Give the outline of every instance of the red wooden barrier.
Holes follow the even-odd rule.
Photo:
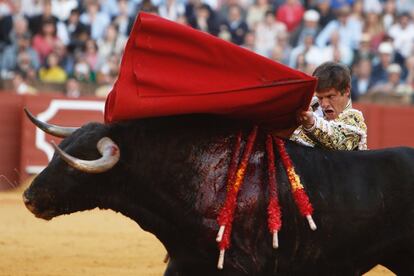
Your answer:
[[[354,106],[363,112],[368,128],[368,145],[369,149],[376,149],[399,146],[409,146],[414,147],[414,108],[405,106],[387,106],[371,104],[358,104]]]
[[[0,189],[9,189],[18,185],[20,176],[20,147],[21,127],[21,123],[22,97],[20,97],[10,93],[0,93],[0,161]]]

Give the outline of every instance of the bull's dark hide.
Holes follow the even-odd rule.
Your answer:
[[[92,123],[84,126],[62,142],[59,146],[68,153],[81,159],[94,159],[99,157],[96,147],[97,140],[107,135],[119,145],[122,158],[113,169],[101,174],[89,174],[73,169],[56,156],[25,193],[31,209],[38,217],[49,219],[55,216],[98,207],[118,211],[134,220],[144,229],[155,234],[168,250],[171,259],[167,275],[360,275],[377,264],[384,265],[399,275],[414,275],[413,229],[414,155],[413,149],[401,148],[361,152],[347,152],[308,148],[287,141],[287,148],[315,209],[314,218],[319,230],[311,232],[305,219],[300,217],[291,196],[288,182],[277,153],[275,151],[280,202],[283,214],[283,225],[280,234],[280,248],[272,250],[271,237],[266,227],[267,185],[263,132],[259,134],[240,195],[234,223],[231,248],[226,253],[223,272],[216,269],[218,253],[215,237],[218,227],[216,220],[217,213],[224,200],[227,169],[237,129],[243,129],[245,137],[251,128],[240,123],[206,116],[188,116],[131,121],[106,125]]]

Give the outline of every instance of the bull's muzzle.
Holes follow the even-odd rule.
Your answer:
[[[28,209],[33,213],[35,212],[35,208],[31,201],[25,192],[24,194],[23,192],[23,201],[25,205],[27,208]]]
[[[38,206],[36,206],[35,201],[31,199],[30,193],[29,193],[27,189],[22,195],[23,201],[27,209],[35,215],[36,217],[41,218],[47,220],[49,220],[56,216],[56,212],[53,211],[55,210],[47,210],[42,208],[38,208]]]

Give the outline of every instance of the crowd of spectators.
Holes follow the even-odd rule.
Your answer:
[[[414,89],[414,0],[82,0],[0,0],[0,80],[10,80],[18,93],[36,93],[36,83],[64,84],[68,96],[77,97],[82,94],[80,84],[91,83],[96,85],[96,94],[106,96],[117,76],[123,49],[137,13],[143,11],[158,14],[163,17],[192,27],[219,37],[293,68],[309,73],[324,61],[339,61],[352,68],[352,96],[355,101],[368,94],[411,95]]]

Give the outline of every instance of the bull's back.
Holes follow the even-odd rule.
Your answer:
[[[302,157],[295,155],[294,163],[314,207],[314,217],[319,229],[310,236],[309,244],[316,243],[319,249],[319,257],[324,256],[328,259],[346,259],[357,262],[370,259],[374,265],[376,256],[392,251],[396,243],[402,242],[413,234],[414,218],[412,214],[414,209],[414,150],[410,148],[390,148],[392,149],[354,152],[311,150],[306,149]]]

